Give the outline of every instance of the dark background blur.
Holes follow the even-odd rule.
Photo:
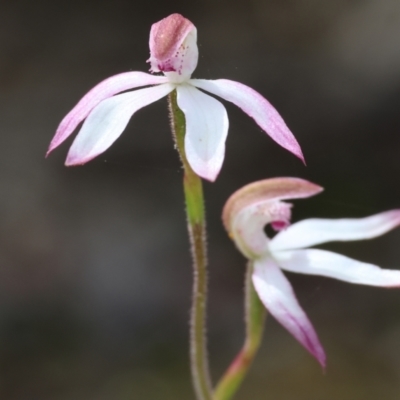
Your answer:
[[[193,399],[188,366],[187,334],[191,289],[191,269],[183,206],[180,165],[169,132],[166,99],[139,111],[119,140],[106,153],[83,167],[67,168],[63,166],[70,140],[45,160],[44,154],[60,120],[92,86],[111,75],[130,70],[148,71],[148,37],[151,24],[176,11],[191,19],[198,28],[200,60],[193,77],[213,79],[224,78],[236,80],[254,87],[272,102],[295,134],[306,156],[307,167],[261,132],[254,122],[231,104],[226,104],[231,122],[224,166],[216,184],[205,183],[208,211],[210,266],[209,341],[213,376],[216,381],[241,345],[243,337],[242,286],[245,261],[224,233],[219,217],[225,200],[234,190],[251,181],[276,176],[298,176],[325,186],[326,192],[310,200],[296,202],[294,220],[310,217],[360,217],[400,206],[400,2],[396,0],[283,0],[123,1],[1,0],[0,7],[0,399],[4,400],[70,400]],[[354,286],[325,278],[289,275],[301,303],[317,329],[329,358],[325,376],[317,364],[283,328],[269,318],[263,347],[237,399],[312,400],[353,400],[398,399],[400,395],[400,291]],[[325,246],[346,255],[390,268],[400,268],[400,229],[374,241]]]

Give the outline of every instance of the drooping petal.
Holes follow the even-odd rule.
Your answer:
[[[132,92],[121,94],[105,100],[98,105],[89,115],[85,121],[78,135],[72,145],[68,154],[66,164],[67,166],[80,165],[89,161],[108,149],[112,144],[121,134],[125,128],[133,114],[138,110],[156,101],[165,96],[174,89],[174,85],[168,83],[153,87],[142,89]]]
[[[326,357],[317,335],[310,321],[298,302],[290,284],[277,265],[270,258],[254,261],[253,284],[262,302],[274,318],[288,330],[320,363],[325,368]]]
[[[270,247],[272,251],[301,248],[309,247],[323,243],[334,241],[348,241],[370,239],[384,234],[394,228],[400,225],[400,210],[392,210],[364,218],[356,219],[309,219],[298,222],[277,234],[270,243]]]
[[[148,61],[151,65],[151,72],[163,72],[171,82],[178,83],[188,80],[195,69],[198,61],[197,31],[194,25],[190,21],[179,14],[173,14],[152,25],[150,35],[150,57]]]
[[[221,168],[224,159],[225,151],[225,143],[227,135],[229,123],[226,111],[223,105],[215,99],[207,95],[190,85],[184,84],[177,86],[177,102],[179,107],[185,115],[186,123],[185,148],[187,158],[190,165],[195,172],[200,176],[211,181],[215,180]]]
[[[311,182],[299,178],[283,177],[263,180],[251,183],[241,188],[232,194],[224,206],[222,217],[224,224],[228,232],[231,232],[231,225],[236,216],[244,209],[250,206],[254,206],[261,203],[268,203],[272,209],[275,203],[281,200],[302,198],[306,198],[317,194],[321,192],[323,188]]]
[[[351,283],[375,286],[392,287],[400,287],[400,271],[383,269],[375,265],[355,260],[333,252],[317,249],[303,249],[301,250],[273,252],[273,256],[281,267],[288,271],[305,274],[318,275],[334,278]]]
[[[280,145],[294,154],[304,162],[304,158],[300,146],[292,133],[280,115],[272,105],[262,96],[250,87],[234,81],[222,79],[216,80],[191,79],[190,83],[197,87],[207,91],[235,104],[256,121],[256,122],[270,137]]]
[[[131,89],[143,86],[167,83],[167,77],[155,76],[141,72],[128,72],[113,76],[101,82],[88,92],[68,114],[64,118],[59,125],[55,135],[50,144],[47,155],[54,149],[60,145],[63,141],[67,139],[77,126],[81,122],[87,117],[91,110],[95,107],[102,101],[120,92]]]

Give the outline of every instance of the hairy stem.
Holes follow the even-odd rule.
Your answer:
[[[229,367],[219,382],[214,393],[214,400],[230,400],[238,390],[254,359],[261,343],[266,316],[266,311],[257,294],[254,289],[251,277],[253,270],[252,262],[248,262],[245,281],[245,293],[246,337],[242,348]]]
[[[206,241],[205,218],[204,201],[202,185],[200,177],[194,173],[186,158],[184,146],[184,140],[186,128],[184,115],[177,105],[177,95],[175,90],[169,96],[169,105],[172,131],[179,154],[183,165],[184,173],[184,177],[183,181],[187,218],[194,272],[193,294],[191,314],[190,337],[190,348],[191,368],[193,383],[196,394],[198,400],[213,400],[208,363],[207,349],[205,333],[206,302],[207,294],[207,264]]]

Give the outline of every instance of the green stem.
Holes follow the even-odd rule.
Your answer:
[[[238,389],[249,369],[260,346],[262,338],[266,316],[266,310],[254,289],[251,277],[253,270],[253,264],[249,262],[247,268],[245,282],[245,299],[246,331],[246,336],[244,344],[241,350],[231,364],[219,382],[215,390],[213,400],[228,400],[232,398]]]
[[[192,377],[195,390],[198,400],[212,400],[212,390],[209,372],[205,331],[206,297],[207,299],[207,265],[205,219],[204,202],[202,183],[200,177],[193,171],[188,162],[185,153],[184,144],[184,140],[186,128],[184,115],[177,105],[177,95],[175,90],[169,96],[169,103],[171,123],[171,127],[177,148],[183,165],[184,173],[184,179],[183,179],[187,218],[194,272],[193,295],[191,315],[190,345],[191,367]]]

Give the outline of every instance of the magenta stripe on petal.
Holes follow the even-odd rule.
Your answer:
[[[223,79],[213,80],[192,79],[188,82],[199,88],[207,91],[235,104],[256,121],[256,122],[268,135],[280,145],[294,154],[304,162],[304,158],[300,146],[292,133],[280,115],[272,105],[260,94],[251,88],[238,82]]]
[[[88,115],[92,109],[102,101],[120,92],[131,89],[143,86],[166,83],[167,77],[156,76],[141,72],[125,72],[111,77],[101,82],[88,92],[68,114],[64,117],[59,126],[54,137],[51,142],[48,150],[46,156],[68,138],[75,129],[79,123],[83,121]]]

